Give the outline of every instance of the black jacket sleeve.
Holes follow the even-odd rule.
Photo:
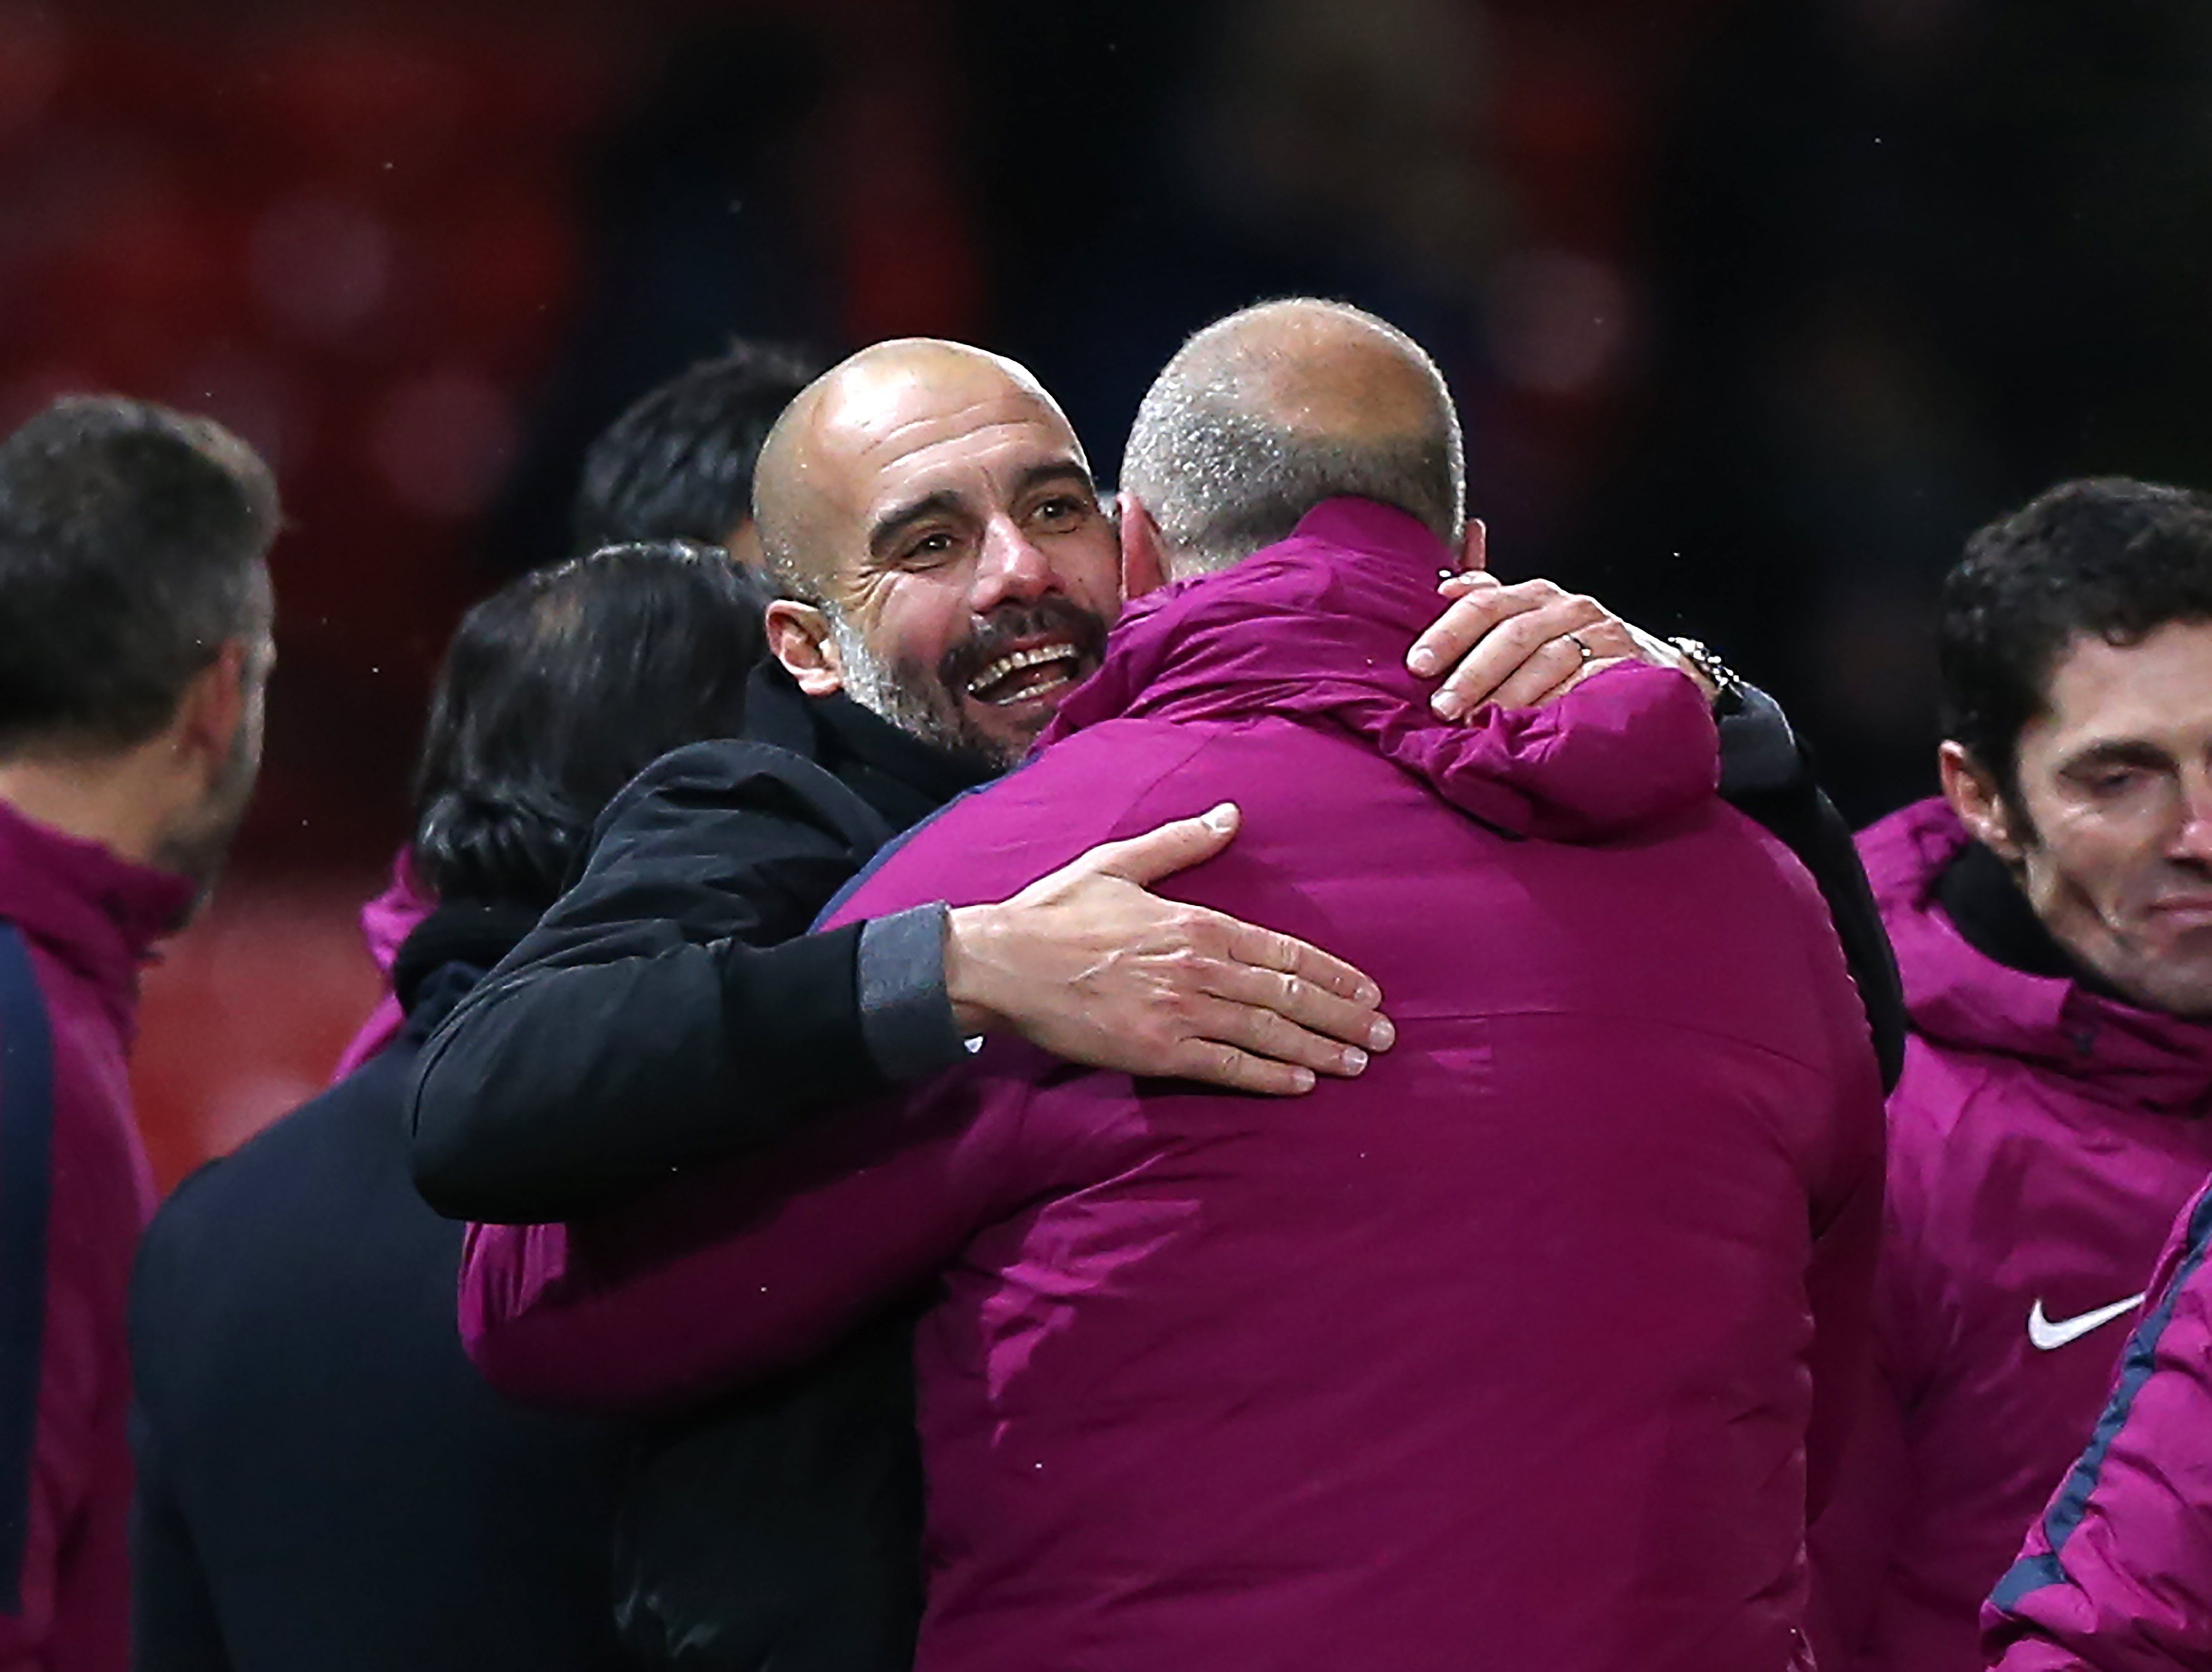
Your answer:
[[[846,786],[808,761],[760,744],[731,741],[689,745],[649,767],[603,813],[581,877],[426,1042],[408,1097],[411,1163],[418,1189],[441,1213],[488,1221],[537,1222],[564,1219],[677,1164],[773,1139],[805,1110],[860,1097],[931,1065],[909,1050],[887,1069],[863,994],[862,925],[808,935],[812,919],[891,833]],[[899,1011],[899,994],[878,995],[878,1010]],[[946,1049],[958,1051],[945,1009]]]
[[[1849,827],[1818,784],[1810,757],[1772,697],[1746,686],[1736,710],[1720,719],[1723,796],[1789,847],[1809,872],[1826,900],[1865,1010],[1885,1091],[1893,1090],[1903,1066],[1906,1020],[1899,971]]]

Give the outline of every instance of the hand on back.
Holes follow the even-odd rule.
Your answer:
[[[963,1032],[1013,1031],[1069,1061],[1139,1075],[1188,1078],[1237,1090],[1285,1095],[1310,1091],[1317,1073],[1352,1076],[1395,1041],[1395,1029],[1379,1012],[1380,989],[1358,970],[1301,941],[1209,909],[1154,896],[1146,885],[1216,855],[1237,831],[1238,810],[1226,803],[1201,817],[1173,821],[1142,836],[1098,846],[1000,904],[954,909],[945,952],[948,987]]]

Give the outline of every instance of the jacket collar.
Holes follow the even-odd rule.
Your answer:
[[[899,832],[909,828],[959,794],[997,775],[993,769],[914,739],[841,694],[822,698],[806,696],[772,658],[756,668],[746,687],[745,736],[813,762],[840,779]]]
[[[413,927],[397,952],[391,969],[394,994],[406,1018],[407,1032],[425,1038],[448,1011],[535,927],[540,915],[538,907],[505,903],[459,901],[434,905]]]
[[[1063,702],[1042,743],[1115,718],[1239,720],[1267,714],[1348,734],[1426,783],[1445,801],[1504,833],[1571,841],[1601,840],[1683,811],[1716,792],[1717,739],[1708,703],[1682,675],[1638,665],[1608,670],[1543,709],[1484,708],[1468,724],[1446,724],[1429,709],[1430,685],[1405,669],[1405,652],[1437,613],[1436,575],[1451,554],[1413,517],[1369,500],[1329,500],[1307,514],[1291,537],[1222,572],[1166,587],[1126,610],[1099,670]]]
[[[2066,1077],[2105,1099],[2174,1113],[2202,1114],[2212,1097],[2212,1024],[2181,1019],[2090,990],[2074,976],[2014,969],[1973,946],[1942,905],[1942,879],[1973,840],[1940,797],[1895,812],[1861,834],[1860,848],[1881,913],[1896,952],[1912,1027],[1932,1043],[2019,1059]]]
[[[138,970],[152,958],[155,942],[179,927],[193,902],[195,886],[186,879],[123,859],[96,842],[76,838],[30,819],[0,801],[0,918],[13,921],[46,953],[78,973],[96,988],[117,1026],[128,1029],[136,1004]]]

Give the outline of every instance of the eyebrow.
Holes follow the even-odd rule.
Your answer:
[[[939,490],[890,510],[877,520],[870,529],[867,544],[871,553],[879,556],[912,526],[935,515],[956,513],[963,508],[959,496],[949,490]]]
[[[871,526],[867,543],[871,553],[879,556],[915,525],[937,515],[956,514],[966,508],[959,494],[948,489],[934,492],[887,511]],[[1025,469],[1016,480],[1013,496],[1018,499],[1047,483],[1060,481],[1078,483],[1095,497],[1097,489],[1089,471],[1078,459],[1069,457],[1036,464]]]
[[[2059,775],[2072,776],[2105,768],[2119,766],[2161,769],[2172,763],[2168,751],[2146,741],[2126,739],[2114,739],[2091,744],[2067,759],[2057,769]]]

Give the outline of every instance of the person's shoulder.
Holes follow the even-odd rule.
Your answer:
[[[611,800],[597,823],[599,836],[703,812],[755,812],[775,819],[801,816],[825,818],[840,829],[872,841],[880,836],[880,818],[854,790],[817,763],[776,745],[745,739],[726,739],[684,745],[652,762]]]
[[[230,1152],[205,1162],[179,1183],[156,1212],[141,1244],[140,1268],[175,1257],[198,1262],[226,1249],[243,1250],[281,1232],[295,1205],[310,1213],[330,1179],[356,1179],[365,1172],[376,1150],[402,1147],[400,1104],[417,1045],[404,1036],[348,1076],[268,1124]]]
[[[1826,979],[1850,980],[1832,909],[1811,871],[1786,842],[1741,810],[1716,799],[1699,810],[1684,831],[1696,840],[1705,868],[1725,880],[1732,909],[1743,921],[1758,923],[1762,936],[1778,944],[1785,937],[1804,945]]]
[[[1137,719],[1117,719],[1083,730],[1053,744],[998,780],[968,791],[880,849],[825,909],[819,923],[830,927],[941,899],[957,906],[1003,898],[1100,843],[1147,831],[1170,816],[1147,817],[1152,791],[1208,747],[1207,728]],[[1220,795],[1188,809],[1201,813]]]

